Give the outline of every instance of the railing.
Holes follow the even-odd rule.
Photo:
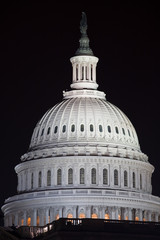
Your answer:
[[[22,226],[17,229],[18,234],[21,236],[28,238],[33,238],[41,235],[45,235],[46,233],[50,234],[50,232],[55,233],[53,232],[66,231],[85,231],[92,232],[97,231],[102,232],[100,231],[107,232],[130,232],[135,233],[135,230],[140,233],[147,233],[160,234],[160,222],[135,221],[125,220],[120,220],[100,219],[96,219],[86,218],[82,219],[72,218],[61,218],[58,220],[53,222],[42,227],[34,227]]]

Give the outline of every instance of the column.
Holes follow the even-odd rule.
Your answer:
[[[148,211],[148,221],[151,221],[151,211]]]
[[[115,212],[115,219],[118,220],[118,217],[119,209],[120,208],[116,207]]]
[[[62,208],[63,207],[59,208],[59,218],[62,218],[63,216],[62,212]]]
[[[77,218],[77,206],[74,206],[73,209],[73,218]]]
[[[116,219],[115,207],[112,207],[111,210],[111,219]]]
[[[33,216],[33,226],[37,226],[37,209],[34,209]]]
[[[143,221],[142,216],[142,209],[139,209],[139,221]]]
[[[26,222],[27,218],[26,220],[27,215],[25,210],[23,214],[24,221],[24,224],[22,225],[26,226],[27,224],[27,220]]]
[[[128,220],[132,220],[132,209],[130,208],[128,208]]]
[[[87,206],[86,209],[86,218],[91,218],[91,206]]]
[[[155,213],[155,222],[158,222],[158,218],[159,214],[157,213]]]
[[[17,226],[18,226],[18,213],[16,213],[15,216],[15,220],[14,225]]]
[[[47,207],[45,210],[46,223],[47,225],[49,222],[49,209]]]

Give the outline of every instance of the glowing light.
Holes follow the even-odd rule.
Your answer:
[[[39,216],[37,216],[37,226],[39,226],[40,220]]]
[[[118,220],[121,220],[121,215],[119,213],[118,218]]]
[[[57,214],[55,218],[57,221],[59,218],[59,214]]]
[[[73,216],[70,212],[67,216],[67,218],[73,218]]]
[[[80,213],[79,218],[85,218],[85,214],[84,213]]]
[[[97,219],[98,217],[98,215],[94,213],[92,215],[92,219]]]
[[[110,218],[109,214],[105,214],[105,219],[110,219]]]
[[[28,217],[27,222],[27,226],[30,226],[31,224],[31,219],[32,218]]]
[[[125,220],[128,220],[128,216],[127,217],[126,215]]]
[[[135,221],[139,221],[139,217],[136,216],[135,219]]]

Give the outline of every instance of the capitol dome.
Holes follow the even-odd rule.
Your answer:
[[[151,180],[154,167],[149,163],[147,155],[141,151],[136,132],[132,124],[125,114],[117,107],[106,100],[105,93],[97,90],[98,86],[96,79],[96,67],[98,60],[94,55],[89,46],[89,39],[87,35],[87,22],[85,13],[82,13],[82,18],[80,26],[81,36],[80,41],[80,46],[76,52],[75,56],[70,59],[72,64],[73,72],[72,82],[70,91],[63,92],[63,100],[50,109],[45,114],[37,124],[33,132],[28,152],[21,157],[21,163],[15,167],[18,179],[18,183],[17,190],[18,194],[7,199],[2,209],[4,213],[5,226],[17,225],[42,226],[55,220],[61,218],[92,218],[143,221],[160,221],[160,198],[152,195],[152,187]]]

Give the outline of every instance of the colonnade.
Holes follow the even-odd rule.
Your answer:
[[[44,225],[60,218],[90,218],[107,219],[124,220],[143,221],[147,221],[160,222],[160,214],[147,210],[138,209],[127,207],[126,208],[111,206],[112,207],[96,206],[88,206],[78,207],[80,206],[64,207],[65,206],[58,208],[57,209],[52,207],[40,208],[29,209],[25,211],[22,211],[10,214],[7,216],[5,216],[5,226],[13,226],[11,225],[20,226],[27,226],[25,225],[32,226],[44,226]]]

